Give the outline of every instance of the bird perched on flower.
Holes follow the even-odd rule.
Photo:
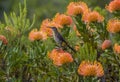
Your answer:
[[[60,48],[64,48],[65,46],[69,47],[72,51],[76,52],[76,50],[74,49],[69,45],[68,44],[62,36],[58,31],[56,27],[48,27],[51,28],[53,33],[53,37],[55,41],[58,45]]]

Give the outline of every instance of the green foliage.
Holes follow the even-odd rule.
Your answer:
[[[120,60],[120,56],[117,54],[113,53],[113,51],[111,50],[106,50],[105,52],[101,54],[100,61],[102,61],[102,63],[104,67],[106,75],[106,80],[107,82],[112,81],[119,81],[120,80],[119,77],[119,70]]]
[[[4,49],[3,45],[0,49],[2,52],[0,52],[0,59],[2,66],[0,67],[1,71],[0,72],[0,76],[2,76],[0,79],[2,81],[15,81],[19,82],[24,81],[22,82],[31,81],[40,81],[44,82],[49,81],[64,81],[68,82],[71,80],[76,81],[78,78],[77,72],[76,74],[77,67],[75,63],[66,65],[62,67],[59,68],[55,66],[54,67],[52,63],[48,58],[47,53],[52,50],[55,46],[55,44],[51,38],[49,38],[44,42],[45,41],[40,41],[30,42],[28,38],[28,35],[29,31],[33,28],[34,20],[35,22],[34,17],[32,24],[30,21],[27,17],[27,13],[26,2],[24,2],[24,7],[22,8],[21,4],[19,4],[20,14],[18,15],[14,12],[9,15],[8,17],[6,13],[4,13],[5,19],[6,24],[1,24],[1,33],[6,36],[9,42],[9,43]],[[2,51],[3,49],[4,51]],[[74,70],[75,68],[76,70]]]
[[[50,18],[54,16],[57,12],[60,12],[61,13],[65,11],[66,7],[66,6],[69,2],[69,0],[65,1],[66,0],[50,0],[52,1],[46,0],[41,1],[43,0],[33,0],[35,1],[31,0],[26,0],[27,2],[27,9],[28,7],[27,14],[27,18],[28,16],[31,22],[33,20],[32,17],[35,12],[36,18],[35,17],[36,21],[34,26],[39,28],[40,24],[42,21],[43,20],[46,18]],[[0,3],[0,9],[2,12],[2,13],[0,12],[0,14],[3,21],[4,19],[4,17],[3,12],[6,11],[6,13],[10,13],[10,11],[15,11],[17,15],[19,13],[18,11],[19,7],[18,9],[18,4],[20,1],[23,7],[24,3],[24,0],[8,0],[10,1],[6,0],[1,0]]]
[[[84,45],[80,47],[80,52],[78,54],[78,58],[80,58],[80,61],[78,62],[85,60],[95,61],[97,57],[96,58],[97,54],[97,51],[89,44],[85,43]]]
[[[43,17],[40,19],[43,19],[47,17],[50,17],[57,12],[57,7],[53,10],[52,8],[50,9],[49,7],[53,7],[60,3],[63,4],[64,2],[53,0],[54,4],[56,5],[52,6],[52,2],[46,4],[47,0],[45,0],[39,4],[39,0],[32,1],[33,2],[35,6],[37,3],[37,8],[35,9],[37,21],[35,22],[35,14],[32,19],[30,14],[28,12],[33,10],[26,6],[26,0],[24,0],[23,4],[19,4],[19,13],[15,12],[11,12],[10,14],[4,12],[4,15],[5,23],[0,22],[0,34],[5,35],[8,41],[8,45],[3,45],[3,41],[0,41],[0,81],[3,82],[7,81],[8,82],[100,82],[101,78],[103,79],[104,77],[91,77],[93,76],[88,77],[84,77],[78,74],[78,69],[79,65],[82,61],[87,60],[94,62],[94,61],[98,61],[102,63],[105,72],[104,76],[105,76],[105,80],[108,82],[113,81],[119,82],[120,80],[120,55],[114,52],[112,48],[109,48],[105,50],[101,49],[102,42],[106,39],[110,39],[112,41],[112,45],[111,47],[116,43],[120,43],[119,38],[119,33],[113,34],[109,33],[106,29],[107,21],[108,16],[104,19],[106,20],[101,23],[95,22],[93,22],[89,24],[90,28],[86,28],[88,27],[86,23],[84,23],[81,19],[81,15],[74,16],[72,17],[75,25],[76,25],[78,32],[82,35],[78,36],[76,35],[76,31],[73,30],[73,26],[64,26],[64,28],[60,31],[64,38],[65,38],[69,45],[73,47],[77,45],[80,47],[77,51],[76,53],[72,52],[71,50],[67,48],[66,51],[73,55],[72,56],[74,60],[74,62],[65,64],[61,66],[55,66],[51,60],[49,59],[48,54],[49,53],[54,49],[56,44],[53,40],[54,39],[50,37],[45,40],[38,40],[31,42],[28,37],[31,30],[32,29],[36,26],[35,23],[39,22],[40,24],[39,17]],[[107,15],[107,12],[103,9],[99,7],[93,8],[101,14],[105,16]],[[115,14],[113,15],[116,19],[119,18],[119,12],[115,12]],[[88,1],[89,5],[95,4],[97,2],[95,1],[90,1],[86,0],[84,1]],[[73,1],[73,0],[69,0],[69,1],[65,1],[65,5],[66,4],[70,1]],[[59,12],[63,12],[64,9],[59,11]],[[61,5],[59,5],[59,8],[61,8]],[[80,1],[78,0],[74,0],[75,1]],[[29,2],[32,0],[28,1],[27,2]],[[41,7],[38,6],[41,5]]]
[[[26,2],[23,3],[25,3],[24,6],[23,10],[21,4],[19,4],[19,12],[20,12],[18,17],[15,13],[16,12],[14,12],[10,14],[10,18],[7,18],[9,17],[5,14],[7,13],[4,13],[5,21],[6,25],[9,27],[15,28],[16,30],[17,31],[13,31],[18,33],[21,32],[26,33],[26,29],[28,31],[30,31],[33,26],[33,25],[35,21],[34,17],[35,18],[34,16],[33,21],[30,25],[30,20],[26,18],[27,16]],[[20,33],[20,35],[21,35],[21,34]]]

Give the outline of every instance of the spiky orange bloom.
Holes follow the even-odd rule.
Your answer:
[[[38,31],[37,29],[33,29],[29,34],[29,38],[31,41],[38,40],[42,39],[43,40],[47,39],[47,34],[46,33],[42,31]]]
[[[109,40],[105,40],[102,44],[102,50],[104,50],[110,47],[111,45],[111,41]]]
[[[101,63],[100,63],[96,61],[92,62],[88,61],[82,61],[78,69],[78,73],[83,76],[93,76],[102,77],[104,75],[104,71],[102,66]]]
[[[53,49],[52,52],[49,53],[48,56],[52,61],[53,59],[53,63],[57,66],[60,66],[66,63],[73,62],[73,59],[70,53],[66,52],[61,49]]]
[[[49,28],[47,27],[54,27],[58,28],[61,27],[61,26],[53,21],[50,20],[50,19],[47,19],[43,20],[43,21],[41,25],[40,31],[42,31],[46,33],[47,33],[48,36],[52,36],[52,30]]]
[[[104,19],[105,18],[96,11],[92,11],[94,12],[89,11],[89,12],[84,13],[82,17],[82,19],[83,21],[88,23],[93,22],[102,22]]]
[[[55,18],[53,20],[54,22],[62,26],[67,25],[73,24],[72,23],[72,18],[71,17],[64,14],[60,14],[58,12],[55,16]]]
[[[107,31],[113,33],[120,32],[120,20],[116,19],[110,19],[107,24]]]
[[[87,5],[85,4],[87,3],[81,2],[72,2],[68,5],[67,10],[67,14],[70,15],[74,15],[83,14],[84,12],[88,12],[88,10],[89,10]]]
[[[115,53],[116,53],[120,54],[120,45],[118,45],[117,42],[114,46],[114,48],[113,48]]]
[[[8,45],[8,42],[5,36],[1,35],[0,36],[0,41],[2,41],[2,43],[6,45],[7,43]]]
[[[120,10],[120,0],[114,0],[110,2],[108,6],[106,6],[106,9],[110,12],[112,13],[113,12],[117,10]]]

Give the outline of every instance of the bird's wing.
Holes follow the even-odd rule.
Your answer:
[[[67,43],[60,33],[58,33],[58,35],[60,39],[61,40],[67,44]]]
[[[59,37],[62,41],[63,42],[72,50],[75,52],[77,51],[71,47],[65,40],[59,32]]]

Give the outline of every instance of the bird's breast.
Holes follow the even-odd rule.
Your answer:
[[[58,34],[54,34],[53,32],[53,37],[56,43],[59,43],[57,44],[61,43],[61,41]]]

